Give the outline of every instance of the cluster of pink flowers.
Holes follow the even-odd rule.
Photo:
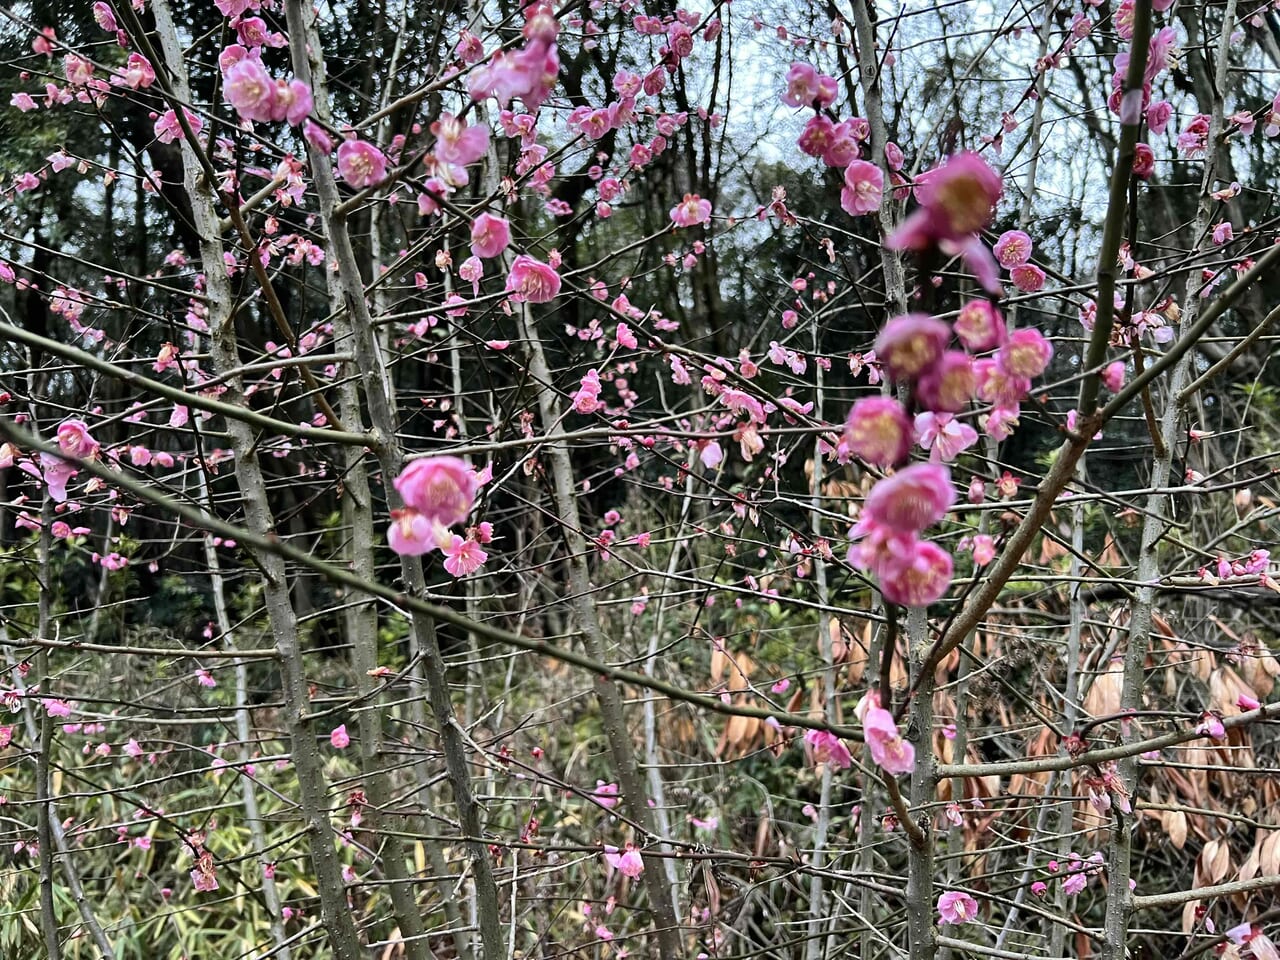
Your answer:
[[[1265,549],[1258,549],[1246,557],[1236,560],[1230,560],[1220,555],[1215,565],[1201,567],[1198,572],[1202,580],[1217,582],[1217,580],[1261,574],[1265,575],[1270,563],[1270,551]]]
[[[536,112],[549,95],[559,73],[559,61],[556,43],[559,32],[559,22],[549,6],[535,3],[526,7],[526,20],[522,33],[526,43],[520,50],[496,52],[486,63],[472,70],[467,79],[468,90],[473,100],[480,101],[492,96],[504,109],[513,98],[521,98],[528,110]]]
[[[66,484],[77,475],[78,470],[71,462],[56,455],[40,453],[38,466],[24,461],[19,468],[45,482],[49,496],[59,504],[67,500]],[[100,445],[89,433],[87,425],[79,419],[69,419],[60,424],[56,430],[55,439],[59,450],[68,456],[81,460],[92,460],[98,456]]]
[[[912,420],[899,400],[886,396],[863,397],[851,408],[843,436],[844,449],[876,467],[893,468],[905,462],[914,441],[929,451],[933,464],[909,466],[876,483],[854,531],[855,544],[849,553],[852,564],[875,573],[888,600],[913,606],[924,605],[940,597],[950,582],[951,559],[942,549],[918,539],[922,530],[941,519],[954,500],[949,471],[937,461],[951,461],[978,438],[975,430],[955,418],[975,397],[994,406],[983,425],[997,440],[1007,437],[1019,415],[1019,405],[1052,357],[1052,345],[1037,331],[1028,327],[1008,334],[999,313],[988,301],[972,301],[961,310],[953,327],[925,314],[905,314],[884,325],[874,351],[888,377],[910,388],[914,404],[925,409]],[[993,357],[973,358],[969,352],[947,348],[953,334],[968,351],[987,351],[998,345]],[[896,501],[904,497],[911,503],[903,510]]]
[[[1037,292],[1043,287],[1046,277],[1043,270],[1030,262],[1033,244],[1029,235],[1019,230],[1011,230],[1002,234],[993,247],[993,252],[1000,266],[1010,271],[1010,277],[1015,287],[1024,292]]]
[[[870,126],[864,118],[856,117],[833,122],[824,112],[835,100],[838,90],[835,78],[818,72],[811,64],[796,62],[789,68],[781,101],[792,108],[811,108],[816,112],[807,122],[797,141],[799,150],[831,167],[844,168],[844,185],[841,192],[841,207],[853,217],[872,213],[880,208],[884,192],[884,173],[880,166],[864,158],[863,147],[870,139]],[[902,151],[890,142],[885,149],[885,160],[899,188],[907,183],[897,171],[901,169],[903,161]]]
[[[272,77],[265,68],[256,49],[250,50],[240,44],[232,44],[222,52],[219,61],[223,76],[223,97],[245,121],[274,122],[286,121],[293,126],[301,124],[312,111],[313,103],[310,87],[296,78],[285,80]]]
[[[487,553],[481,545],[493,541],[492,524],[482,522],[470,530],[465,538],[448,529],[463,522],[471,510],[482,479],[463,460],[448,456],[437,456],[412,461],[392,483],[405,502],[404,508],[393,511],[388,540],[393,550],[402,555],[424,555],[438,548],[445,558],[444,567],[452,576],[459,577],[471,574],[487,560]]]

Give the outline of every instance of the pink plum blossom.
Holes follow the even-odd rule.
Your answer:
[[[211,892],[220,888],[211,861],[207,869],[199,868],[190,871],[190,876],[194,889],[198,892]]]
[[[841,206],[844,211],[852,216],[870,214],[879,209],[883,198],[883,173],[878,165],[863,160],[855,159],[846,167],[844,175],[844,185],[841,191]]]
[[[1011,374],[995,359],[979,359],[973,364],[978,383],[977,392],[978,399],[1008,409],[1015,409],[1030,391],[1031,383],[1028,378]]]
[[[450,113],[444,112],[431,126],[431,132],[437,137],[434,149],[437,159],[450,164],[468,165],[480,159],[487,151],[490,137],[488,128],[480,125],[468,125]]]
[[[1166,127],[1173,114],[1172,104],[1164,100],[1153,103],[1147,108],[1146,115],[1147,125],[1152,133],[1158,135],[1164,134]]]
[[[819,73],[812,65],[796,62],[791,65],[786,76],[786,88],[781,97],[783,103],[794,108],[807,107],[825,108],[833,102],[838,91],[834,78]]]
[[[1132,170],[1134,175],[1140,179],[1147,180],[1153,175],[1155,161],[1154,154],[1150,146],[1144,143],[1138,143],[1135,147],[1135,153]]]
[[[158,141],[162,143],[173,143],[183,136],[182,126],[174,110],[169,109],[159,116],[154,125],[154,132]],[[198,136],[203,127],[203,120],[198,116],[184,107],[183,111],[186,119],[193,133]]]
[[[234,63],[224,73],[223,96],[242,118],[254,121],[270,121],[275,107],[276,84],[257,57],[247,56]]]
[[[965,152],[952,156],[946,163],[923,174],[917,179],[915,191],[920,207],[885,241],[890,248],[919,250],[926,249],[942,241],[965,242],[990,222],[994,206],[1002,194],[1001,179],[977,153]]]
[[[984,566],[990,563],[995,557],[995,546],[993,538],[986,534],[978,534],[973,537],[973,555],[974,563],[980,566]]]
[[[1013,267],[1010,272],[1011,280],[1018,289],[1023,292],[1036,292],[1042,289],[1046,280],[1046,275],[1042,269],[1034,264],[1025,263]]]
[[[880,705],[879,693],[872,691],[858,703],[856,712],[863,726],[865,741],[874,761],[888,773],[895,775],[902,775],[912,772],[915,766],[914,746],[902,738],[891,713]]]
[[[961,924],[966,923],[976,918],[978,909],[977,901],[973,897],[966,893],[954,891],[949,891],[940,895],[937,906],[941,924]]]
[[[878,482],[867,497],[864,506],[863,517],[866,521],[884,526],[898,533],[916,533],[940,520],[955,501],[955,493],[949,468],[938,464],[918,463],[909,466]]]
[[[432,456],[411,461],[394,481],[393,485],[403,498],[407,507],[420,514],[428,521],[433,521],[445,527],[452,526],[465,520],[470,511],[479,485],[474,471],[462,460],[449,456]]]
[[[828,763],[835,769],[848,769],[852,764],[852,757],[845,743],[838,737],[828,731],[809,729],[804,736],[805,745],[811,750],[815,762]]]
[[[94,19],[101,29],[109,33],[115,33],[119,28],[114,15],[109,5],[101,0],[97,0],[92,6],[92,11]]]
[[[346,749],[350,744],[350,737],[347,731],[345,724],[342,724],[332,730],[329,737],[330,743],[335,749]]]
[[[685,194],[681,203],[672,208],[670,212],[670,219],[678,227],[685,228],[708,222],[712,211],[711,201],[700,198],[697,194]]]
[[[904,550],[894,552],[885,557],[877,570],[881,591],[887,601],[909,607],[924,607],[939,599],[950,585],[953,569],[952,557],[946,551],[929,541],[912,540]],[[883,767],[885,762],[878,760]]]
[[[1002,267],[1009,269],[1027,263],[1032,253],[1033,243],[1029,235],[1020,230],[1012,230],[1004,233],[1000,236],[993,248],[993,254]]]
[[[945,323],[926,314],[912,313],[895,317],[885,324],[875,343],[875,353],[892,379],[899,381],[916,378],[939,362],[952,332]]]
[[[476,217],[471,226],[471,250],[474,255],[486,259],[490,259],[499,256],[510,244],[511,234],[509,222],[504,218],[484,212]]]
[[[595,789],[591,795],[592,799],[602,807],[606,809],[612,809],[617,806],[620,801],[619,796],[619,786],[615,783],[607,783],[602,780],[597,780]]]
[[[440,548],[445,557],[444,567],[453,577],[465,577],[476,571],[487,560],[488,556],[479,543],[471,539],[465,539],[455,534],[450,537],[447,543],[443,543]]]
[[[1107,390],[1113,393],[1119,392],[1124,386],[1126,369],[1124,361],[1112,361],[1101,371],[1100,378]]]
[[[906,459],[912,441],[911,426],[905,411],[897,400],[886,396],[861,397],[851,408],[845,425],[843,439],[849,451],[871,465],[883,467],[896,465]]]
[[[516,302],[546,303],[552,300],[559,294],[562,279],[553,267],[525,254],[520,254],[513,260],[506,284],[506,289],[511,295],[511,299]]]
[[[337,169],[339,174],[348,185],[355,189],[360,189],[375,186],[386,179],[387,158],[380,150],[369,143],[358,139],[344,140],[338,149]]]
[[[634,879],[640,876],[644,869],[643,859],[639,851],[629,843],[622,852],[610,847],[605,847],[604,858],[609,866],[625,876]]]
[[[131,52],[127,60],[125,68],[119,75],[120,80],[132,89],[144,89],[150,87],[155,80],[155,72],[149,60],[140,54]]]
[[[938,362],[924,372],[918,380],[916,395],[921,405],[932,411],[954,413],[963,410],[973,396],[976,388],[976,377],[971,359],[963,351],[944,351]]]
[[[1006,336],[1005,323],[996,307],[987,300],[973,300],[966,303],[961,309],[953,325],[956,335],[967,349],[974,352],[983,352],[993,349],[1003,343]]]
[[[436,549],[438,524],[434,524],[424,515],[413,509],[392,510],[391,515],[392,522],[388,532],[388,542],[393,551],[402,556],[420,556]]]
[[[931,459],[941,461],[945,463],[954,461],[964,450],[976,443],[978,435],[973,427],[949,413],[936,413],[927,411],[917,415],[914,424],[916,440],[922,448],[931,453]]]
[[[1047,367],[1053,355],[1053,345],[1035,328],[1023,328],[1013,332],[1005,343],[996,354],[996,361],[1000,369],[1009,376],[1029,379],[1039,376]]]

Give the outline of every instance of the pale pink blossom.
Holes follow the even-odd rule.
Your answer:
[[[949,891],[940,895],[937,906],[941,924],[964,924],[976,918],[978,909],[977,901],[967,893],[954,891]]]
[[[711,216],[712,206],[711,202],[702,198],[695,194],[685,194],[683,200],[670,210],[670,220],[678,227],[686,228],[708,222]]]
[[[437,548],[437,530],[438,526],[418,511],[411,509],[402,509],[391,511],[391,525],[388,532],[388,543],[392,550],[401,556],[418,556],[428,553]]]
[[[953,563],[950,554],[932,542],[910,538],[903,549],[888,553],[882,560],[876,572],[880,582],[880,589],[887,601],[909,607],[925,607],[942,597],[950,585],[953,571]],[[885,762],[877,759],[887,769]]]
[[[922,250],[944,241],[961,242],[969,239],[990,222],[994,207],[1003,192],[1000,178],[977,153],[963,152],[952,157],[944,164],[924,173],[917,179],[915,190],[920,206],[885,242],[892,249]]]
[[[1005,231],[999,238],[993,248],[993,254],[1002,267],[1009,269],[1027,263],[1030,258],[1033,248],[1033,242],[1029,235],[1020,230]]]
[[[974,563],[979,566],[984,566],[990,563],[995,557],[995,548],[994,539],[988,534],[978,534],[973,537],[973,555]]]
[[[607,783],[602,780],[597,780],[595,789],[591,795],[592,799],[603,808],[612,810],[620,802],[619,793],[619,786],[615,783]]]
[[[466,539],[454,534],[440,548],[445,557],[444,567],[453,577],[465,577],[476,571],[487,560],[488,556],[479,543],[471,539]]]
[[[183,136],[183,130],[174,110],[170,109],[164,112],[156,121],[154,127],[155,136],[162,143],[172,143]],[[183,111],[189,126],[194,134],[198,136],[203,127],[203,120],[198,116],[184,107]]]
[[[620,852],[614,847],[605,847],[604,858],[609,866],[625,876],[634,879],[638,877],[644,870],[643,858],[638,850],[632,844],[627,844],[624,850]]]
[[[1087,875],[1082,871],[1078,871],[1069,874],[1062,880],[1062,889],[1064,893],[1069,896],[1075,896],[1086,888],[1088,881]]]
[[[136,53],[130,53],[125,68],[119,75],[120,80],[132,89],[144,89],[150,87],[155,80],[155,72],[149,60],[140,54]]]
[[[253,121],[265,122],[271,120],[275,105],[276,83],[256,57],[246,56],[233,64],[224,73],[223,96],[242,118]]]
[[[868,396],[856,401],[849,413],[844,429],[843,440],[849,451],[871,465],[883,467],[896,465],[906,459],[912,440],[911,425],[905,411],[897,400],[886,396]]]
[[[468,165],[475,162],[485,155],[489,144],[489,128],[479,125],[468,125],[450,113],[442,112],[438,120],[431,125],[431,132],[437,137],[434,149],[437,159],[450,164]]]
[[[844,175],[844,185],[841,191],[841,206],[844,211],[852,216],[870,214],[879,209],[883,198],[883,173],[878,165],[856,158],[846,167]]]
[[[796,62],[791,65],[786,76],[786,87],[780,98],[784,104],[795,108],[810,107],[825,108],[833,102],[838,91],[834,78],[820,74],[812,65]]]
[[[863,517],[868,522],[880,524],[900,533],[916,533],[939,521],[955,501],[955,490],[951,483],[950,469],[942,465],[930,463],[917,463],[909,466],[880,481],[873,487],[864,504]]]
[[[436,456],[417,459],[410,462],[392,483],[403,498],[407,507],[423,516],[427,520],[448,527],[465,520],[471,509],[478,486],[476,474],[463,460],[449,456]]]
[[[97,0],[92,7],[92,11],[94,19],[101,29],[109,33],[115,33],[119,28],[113,12],[108,4],[101,0]]]
[[[503,218],[483,211],[476,217],[471,226],[471,250],[474,255],[487,259],[499,256],[510,244],[511,234],[509,222]]]
[[[952,332],[942,321],[923,313],[912,313],[895,317],[886,323],[875,342],[875,353],[892,379],[900,381],[917,378],[939,361]]]
[[[1035,328],[1022,328],[1013,332],[1005,343],[996,354],[996,362],[1002,371],[1012,377],[1031,379],[1040,375],[1047,367],[1053,355],[1053,345]]]
[[[916,440],[924,450],[931,452],[931,459],[948,463],[953,461],[966,449],[976,443],[978,435],[973,427],[949,413],[936,413],[928,411],[917,414],[914,424]]]
[[[329,737],[330,743],[335,749],[346,749],[350,744],[350,737],[347,731],[345,724],[342,724],[332,730]]]
[[[995,359],[984,358],[975,361],[974,368],[977,379],[977,398],[985,402],[1008,409],[1016,409],[1030,391],[1031,383],[1028,378],[1014,375],[1006,371]]]
[[[843,740],[828,731],[811,729],[805,732],[804,741],[816,762],[829,764],[836,770],[848,769],[852,764],[852,757]]]
[[[865,696],[857,705],[856,712],[863,726],[865,741],[874,761],[888,773],[895,775],[901,775],[913,772],[915,765],[914,747],[902,738],[891,713],[881,706],[878,692],[873,691]]]
[[[324,128],[309,119],[303,123],[303,135],[307,142],[320,153],[326,155],[331,154],[334,148],[332,139]]]
[[[967,349],[976,353],[983,352],[996,348],[1004,341],[1006,334],[1005,323],[999,312],[991,302],[986,300],[971,300],[962,306],[953,326],[956,335]]]
[[[387,159],[383,153],[371,144],[358,139],[344,140],[338,149],[337,169],[339,174],[348,185],[355,189],[362,189],[375,186],[386,179]]]

